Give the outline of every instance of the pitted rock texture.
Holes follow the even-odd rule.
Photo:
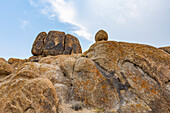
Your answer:
[[[73,54],[82,53],[81,45],[80,44],[78,39],[72,35],[68,34],[66,36],[64,32],[56,31],[50,31],[47,35],[45,32],[41,32],[36,38],[32,47],[32,54],[36,56],[42,55],[44,56],[53,55],[51,56],[66,54]]]
[[[168,47],[161,47],[158,49],[161,49],[170,54],[170,46],[166,46]]]

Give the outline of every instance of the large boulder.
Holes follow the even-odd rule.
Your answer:
[[[43,51],[44,45],[44,40],[47,35],[47,33],[46,32],[43,32],[39,33],[35,40],[33,44],[32,49],[31,51],[33,55],[38,56],[36,55],[41,55]]]
[[[63,54],[64,48],[64,44],[65,34],[64,32],[54,31],[50,31],[47,36],[46,38],[45,36],[44,43],[43,55],[59,55]]]
[[[65,55],[69,55],[75,53],[73,54],[78,53],[82,53],[81,45],[80,45],[79,41],[75,36],[68,34],[67,34],[65,38],[65,44],[64,53]]]
[[[67,55],[73,54],[82,53],[82,50],[78,39],[75,36],[68,34],[66,36],[64,32],[56,31],[50,31],[47,35],[45,32],[41,32],[36,38],[32,47],[32,54],[35,56],[43,55],[44,56],[53,55],[51,56],[66,54],[64,55],[68,54]]]
[[[102,42],[98,42],[92,45],[89,50],[85,52],[82,56],[84,56],[92,60],[96,66],[96,67],[100,72],[106,80],[105,81],[109,84],[105,84],[105,88],[110,86],[114,92],[115,95],[119,97],[114,99],[109,97],[109,101],[113,101],[117,102],[116,105],[118,105],[116,109],[114,108],[115,111],[120,112],[161,112],[165,113],[169,112],[169,91],[170,69],[170,58],[169,54],[161,50],[151,46],[139,44],[126,43],[122,42],[108,41],[104,41]],[[83,81],[87,79],[88,74],[84,75],[81,73],[79,73],[79,80]],[[109,107],[107,104],[108,100],[102,103]],[[91,105],[94,102],[89,101]],[[85,95],[79,92],[78,94]],[[81,92],[85,91],[83,88]],[[101,106],[96,105],[97,108]],[[87,96],[82,97],[86,98]],[[86,84],[89,82],[85,82]],[[99,90],[103,90],[102,88]]]

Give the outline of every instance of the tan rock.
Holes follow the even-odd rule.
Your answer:
[[[34,42],[32,48],[31,53],[32,51],[32,54],[37,56],[38,55],[42,55],[43,50],[44,46],[44,40],[47,35],[47,33],[46,32],[43,32],[39,33]]]
[[[58,65],[53,65],[41,63],[32,62],[28,62],[26,63],[17,70],[18,72],[23,71],[32,71],[37,73],[42,76],[47,77],[53,84],[57,84],[55,83],[60,84],[58,83],[68,85],[70,84],[70,81],[66,78],[65,77],[62,71]]]
[[[108,40],[108,36],[107,32],[103,30],[100,30],[96,33],[95,38],[96,43],[98,41],[103,41],[101,40],[106,41]]]
[[[8,75],[10,75],[13,71],[13,67],[5,61],[3,60],[4,59],[0,60],[0,79],[1,79],[7,76]]]
[[[6,62],[7,61],[3,58],[0,58],[0,61]]]
[[[57,65],[59,61],[56,60],[56,56],[46,56],[48,57],[44,57],[39,60],[39,63],[54,64],[55,65],[56,63]]]
[[[20,59],[14,58],[10,58],[8,61],[8,63],[12,65],[14,69],[16,69],[20,67],[21,66],[23,66],[21,65],[28,61],[27,59]]]
[[[82,56],[86,56],[95,62],[97,68],[103,76],[105,76],[106,80],[110,80],[111,82],[110,86],[114,87],[116,89],[115,93],[119,96],[118,103],[120,103],[117,111],[129,112],[137,105],[140,107],[136,112],[162,112],[166,113],[169,109],[168,98],[164,95],[168,95],[165,89],[165,85],[169,82],[170,76],[170,59],[169,54],[161,50],[151,46],[139,44],[135,44],[120,42],[110,41],[106,42],[98,42],[92,45],[89,50],[85,52]],[[137,103],[141,101],[142,109]],[[132,102],[136,105],[132,106],[128,104]]]
[[[51,82],[47,79],[43,77],[38,75],[38,74],[31,71],[23,71],[16,74],[11,75],[3,81],[0,82],[0,112],[3,113],[57,113],[59,100],[56,95],[54,87]]]

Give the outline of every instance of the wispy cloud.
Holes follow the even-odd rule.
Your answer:
[[[151,7],[150,5],[156,4],[159,0],[108,0],[87,0],[83,1],[77,0],[39,0],[41,1],[37,2],[34,0],[30,0],[30,4],[34,6],[37,6],[37,4],[41,5],[41,12],[46,15],[50,18],[53,18],[58,17],[58,20],[63,23],[68,23],[77,27],[76,29],[73,29],[73,32],[77,34],[77,35],[85,38],[89,40],[93,40],[91,39],[93,33],[100,28],[113,30],[114,26],[116,26],[128,23],[129,20],[140,19],[145,12],[145,10],[149,11]]]

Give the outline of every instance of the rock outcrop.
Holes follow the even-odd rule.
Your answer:
[[[97,68],[109,84],[108,86],[112,87],[115,95],[119,95],[115,99],[109,98],[113,102],[108,106],[107,104],[108,100],[104,98],[105,102],[103,104],[109,107],[114,108],[116,101],[119,106],[117,111],[128,112],[133,112],[131,111],[140,112],[165,112],[163,113],[169,112],[169,91],[165,87],[169,84],[170,76],[170,57],[168,53],[166,53],[159,49],[147,45],[135,44],[120,42],[108,41],[103,42],[99,42],[92,45],[89,50],[82,55],[92,60],[95,64]]]
[[[169,102],[170,98],[170,54],[164,51],[164,48],[157,48],[147,45],[130,43],[111,41],[104,41],[108,39],[105,33],[104,34],[99,32],[97,41],[85,52],[82,54],[71,54],[74,53],[78,53],[81,51],[81,47],[79,46],[78,39],[71,35],[67,35],[63,32],[51,31],[48,35],[45,33],[39,33],[33,46],[32,52],[36,55],[24,60],[11,58],[7,61],[0,57],[0,113],[7,113],[5,112],[14,113],[134,113],[170,113],[170,106]]]
[[[82,53],[82,50],[78,39],[72,35],[67,34],[66,36],[64,32],[54,31],[50,31],[48,34],[44,32],[39,33],[35,40],[32,48],[32,54],[36,56],[41,55],[47,56],[49,55],[56,56],[54,55],[70,54],[75,53],[73,54]]]

